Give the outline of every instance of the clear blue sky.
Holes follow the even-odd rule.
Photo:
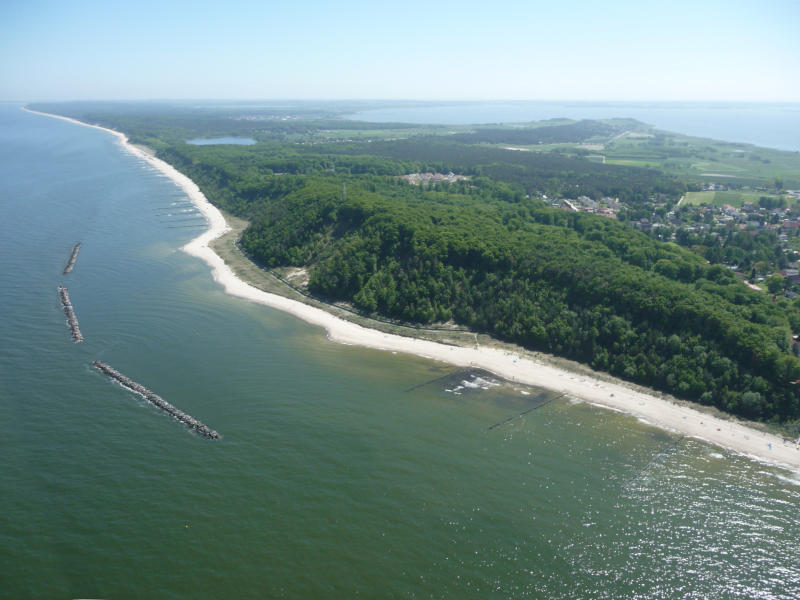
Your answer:
[[[170,1],[6,0],[0,4],[0,100],[195,98],[547,99],[800,101],[800,0],[705,0],[572,1],[568,0],[380,2],[294,0],[203,2]]]

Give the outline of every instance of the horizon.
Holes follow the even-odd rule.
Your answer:
[[[22,5],[0,6],[0,99],[11,101],[175,101],[200,99],[346,101],[362,98],[375,101],[492,102],[536,101],[557,102],[713,102],[800,103],[800,81],[795,77],[800,60],[800,41],[792,28],[800,19],[800,5],[790,0],[774,0],[757,6],[752,2],[712,0],[701,5],[681,0],[666,6],[644,7],[632,0],[621,0],[601,7],[583,0],[564,7],[507,0],[488,9],[481,2],[446,2],[431,6],[415,0],[398,8],[312,1],[301,6],[266,6],[251,0],[239,0],[225,6],[198,6],[184,1],[162,4],[147,0],[134,6],[111,7],[96,0],[83,0],[69,5],[43,0]]]
[[[242,103],[282,102],[323,103],[368,103],[377,104],[404,103],[442,105],[454,103],[461,104],[522,103],[535,103],[568,104],[572,103],[587,104],[687,104],[760,105],[768,104],[785,105],[800,105],[800,99],[791,100],[747,100],[725,99],[621,99],[595,98],[489,98],[485,99],[469,98],[374,98],[362,97],[342,98],[322,97],[318,98],[304,97],[155,97],[145,98],[86,98],[32,99],[0,99],[1,103],[163,103],[174,103],[195,102],[208,103],[219,102]]]

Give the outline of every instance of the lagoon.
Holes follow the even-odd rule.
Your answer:
[[[186,143],[193,145],[253,145],[257,143],[256,139],[239,137],[218,137],[216,138],[197,138],[189,140]]]

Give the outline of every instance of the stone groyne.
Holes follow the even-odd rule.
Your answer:
[[[73,270],[81,244],[81,241],[75,244],[68,262],[62,274],[69,274]]]
[[[152,404],[163,410],[188,427],[204,437],[211,439],[220,439],[219,434],[191,416],[181,411],[145,387],[122,374],[103,362],[95,360],[92,365],[120,384],[138,394]]]
[[[67,317],[67,322],[71,332],[73,340],[77,343],[83,341],[83,337],[79,328],[78,322],[69,297],[67,290],[64,286],[59,286],[58,291],[64,311]]]

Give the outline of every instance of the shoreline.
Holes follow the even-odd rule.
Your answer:
[[[629,414],[650,425],[700,440],[758,460],[800,471],[800,446],[771,433],[759,431],[741,422],[719,418],[681,404],[677,404],[621,383],[607,381],[556,367],[512,351],[488,347],[475,348],[449,345],[375,330],[341,319],[322,309],[278,295],[263,291],[238,278],[231,268],[209,245],[230,229],[222,213],[212,205],[193,181],[170,165],[130,143],[123,133],[67,117],[22,108],[28,112],[98,129],[114,135],[126,151],[142,159],[176,183],[208,221],[210,228],[183,246],[183,251],[202,260],[210,266],[213,279],[229,294],[286,312],[308,323],[324,328],[328,338],[333,342],[413,355],[462,367],[482,368],[508,381],[547,389],[595,405]]]

